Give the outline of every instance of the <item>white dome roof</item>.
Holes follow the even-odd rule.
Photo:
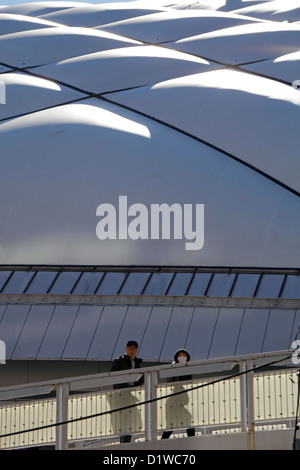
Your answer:
[[[0,44],[0,139],[1,143],[0,204],[0,264],[71,265],[152,265],[299,268],[300,258],[300,164],[299,153],[300,91],[291,86],[300,76],[296,76],[300,50],[300,24],[259,18],[238,11],[242,2],[232,2],[232,11],[218,9],[217,2],[210,1],[205,6],[183,10],[184,2],[177,2],[171,7],[162,2],[134,2],[96,5],[71,2],[44,2],[1,7],[0,12]],[[127,196],[127,209],[136,204],[148,211],[150,232],[151,207],[155,204],[179,205],[184,215],[186,207],[204,206],[204,244],[198,249],[186,250],[187,233],[183,218],[183,237],[147,237],[135,239],[120,231],[115,239],[98,239],[97,228],[100,218],[97,208],[107,203],[118,212],[121,198]],[[127,223],[133,220],[133,212],[126,212]],[[138,221],[136,217],[134,234],[138,234]]]

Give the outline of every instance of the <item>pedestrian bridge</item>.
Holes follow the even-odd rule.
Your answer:
[[[35,447],[82,450],[89,449],[193,449],[292,449],[297,425],[299,379],[296,356],[294,351],[280,351],[270,353],[191,362],[187,364],[162,365],[123,372],[106,373],[0,388],[0,445],[2,450]],[[136,381],[143,374],[144,384],[139,387],[115,388],[119,385]],[[130,442],[120,443],[124,434]],[[169,438],[164,440],[167,431],[171,432]]]

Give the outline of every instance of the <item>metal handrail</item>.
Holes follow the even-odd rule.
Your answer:
[[[46,381],[9,387],[0,387],[0,406],[2,401],[14,400],[22,397],[31,398],[48,395],[55,390],[56,394],[56,421],[53,425],[57,426],[56,439],[56,449],[62,449],[68,447],[68,404],[69,398],[80,392],[85,393],[92,390],[107,394],[112,392],[114,385],[130,381],[136,381],[143,373],[144,379],[143,393],[145,394],[144,431],[145,440],[156,440],[159,432],[157,425],[157,403],[166,398],[157,396],[158,387],[170,388],[169,377],[181,377],[187,374],[202,380],[206,377],[221,376],[224,381],[233,376],[233,369],[237,365],[240,375],[239,379],[240,415],[238,426],[242,430],[254,430],[255,420],[254,411],[253,372],[248,373],[255,363],[258,368],[271,363],[275,365],[278,361],[278,368],[296,368],[291,361],[292,350],[288,350],[251,355],[237,356],[218,359],[211,359],[190,362],[187,366],[180,364],[170,364],[141,368],[143,369],[118,372],[111,372]],[[196,384],[195,380],[181,383],[186,385],[184,393],[201,386]],[[205,425],[196,427],[204,429]],[[290,415],[286,420],[294,418]],[[89,418],[83,416],[83,420]],[[113,410],[107,412],[113,413]]]

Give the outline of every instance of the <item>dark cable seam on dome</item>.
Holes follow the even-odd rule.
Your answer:
[[[103,96],[99,96],[99,98],[107,102],[121,107],[130,111],[138,114],[151,120],[163,125],[199,142],[219,152],[243,165],[259,174],[292,193],[298,197],[300,197],[300,192],[290,187],[284,183],[269,175],[263,171],[246,162],[242,160],[238,157],[220,148],[215,145],[204,140],[199,137],[193,135],[184,130],[170,124],[157,118],[150,116],[143,112],[130,107],[119,103],[107,98]]]
[[[252,170],[276,184],[300,198],[300,193],[287,185],[250,164],[242,160],[238,157],[220,148],[215,145],[204,140],[199,137],[193,135],[184,130],[170,124],[157,118],[150,116],[143,112],[135,109],[123,104],[114,101],[103,96],[105,93],[95,93],[82,90],[80,88],[55,80],[31,72],[27,70],[19,69],[18,67],[14,67],[15,70],[30,75],[47,80],[51,80],[55,83],[71,88],[81,93],[88,95],[87,97],[83,97],[80,99],[85,99],[89,97],[93,97],[140,115],[176,131],[213,149],[219,152],[243,165]],[[134,87],[125,89],[128,90],[143,87],[141,86]],[[0,64],[11,68],[11,66],[0,62]],[[67,103],[62,103],[55,106],[62,106]],[[26,115],[32,113],[24,113]],[[245,71],[243,72],[247,73],[249,72]]]

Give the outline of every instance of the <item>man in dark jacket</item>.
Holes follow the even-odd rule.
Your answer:
[[[110,372],[127,370],[141,368],[142,359],[137,357],[138,348],[138,344],[135,340],[131,340],[127,342],[126,352],[124,355],[120,356],[113,361]],[[137,386],[143,384],[143,377],[137,382],[128,383],[117,385],[113,388],[125,388],[129,386]]]
[[[126,352],[124,355],[120,356],[113,361],[111,368],[111,372],[118,371],[122,371],[141,368],[142,359],[137,357],[138,348],[138,344],[135,340],[131,340],[127,342]],[[119,399],[120,401],[119,406],[123,406],[130,405],[136,403],[136,398],[128,391],[124,391]],[[133,382],[114,385],[114,389],[126,388],[132,386],[137,386],[143,384],[143,376],[137,382]],[[137,423],[142,420],[136,407],[135,407],[130,410],[131,414],[136,413],[134,414],[135,418],[134,421]],[[126,434],[120,436],[120,443],[129,442],[131,441],[131,435]],[[123,410],[123,418],[127,422],[125,414]],[[117,419],[114,413],[112,419]],[[128,418],[128,422],[130,422],[130,418]],[[117,407],[117,406],[112,406],[112,408]]]

